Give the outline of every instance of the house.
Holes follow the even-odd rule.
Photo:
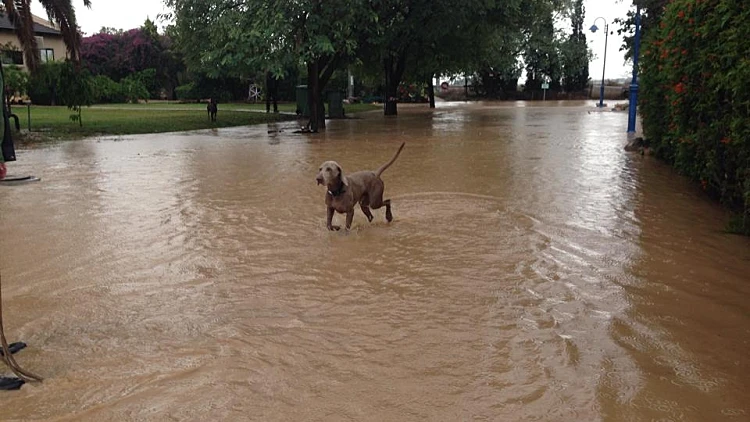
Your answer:
[[[66,59],[67,50],[59,29],[53,23],[33,15],[34,23],[34,29],[36,34],[37,44],[42,63],[50,61]],[[0,57],[4,65],[18,65],[25,69],[24,56],[13,25],[4,13],[0,17]]]

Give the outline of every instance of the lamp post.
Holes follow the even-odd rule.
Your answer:
[[[605,35],[605,43],[604,58],[602,76],[602,80],[600,90],[600,99],[599,104],[596,106],[600,108],[604,107],[603,101],[604,97],[604,86],[606,63],[607,50],[608,34],[608,24],[604,18],[600,17],[595,19],[594,23],[590,29],[594,34],[599,28],[595,25],[597,20],[602,19],[605,25],[604,29]]]
[[[635,27],[633,62],[633,75],[630,87],[629,116],[627,134],[634,134],[636,127],[637,105],[639,86],[637,76],[638,78],[638,68],[639,56],[641,33],[640,34],[641,16],[640,5],[636,4]]]

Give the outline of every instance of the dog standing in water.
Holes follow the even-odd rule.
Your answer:
[[[207,106],[207,111],[210,121],[215,122],[216,120],[217,115],[218,107],[216,100],[213,98],[211,98]]]
[[[327,229],[332,230],[340,230],[340,226],[333,226],[332,221],[335,212],[346,214],[346,229],[350,230],[356,204],[359,203],[361,209],[370,222],[374,218],[369,208],[376,209],[386,206],[386,221],[391,222],[393,218],[390,199],[383,200],[384,183],[380,177],[383,172],[395,162],[405,145],[403,142],[393,158],[375,171],[360,171],[345,176],[340,165],[334,161],[327,161],[322,164],[316,177],[317,185],[325,185],[327,189],[325,200],[327,208]]]

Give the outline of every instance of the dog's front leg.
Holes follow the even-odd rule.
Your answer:
[[[335,231],[336,231],[340,230],[340,226],[334,226],[332,223],[333,217],[335,212],[334,208],[328,207],[327,212],[327,226],[328,230]]]
[[[348,230],[352,227],[351,226],[353,219],[354,214],[354,210],[353,208],[347,212],[346,219],[346,230]]]

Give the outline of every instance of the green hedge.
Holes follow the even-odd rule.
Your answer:
[[[656,154],[671,163],[682,173],[699,182],[705,190],[733,208],[740,211],[740,218],[733,229],[750,234],[750,8],[745,0],[674,0],[666,6],[659,28],[650,29],[643,44],[641,109],[645,136]]]
[[[119,82],[114,81],[108,77],[103,75],[99,75],[92,78],[92,83],[95,103],[136,103],[141,99],[149,99],[149,91],[141,81],[136,78],[128,77],[123,79]]]
[[[100,75],[93,77],[84,69],[79,72],[75,69],[73,64],[68,62],[55,62],[44,64],[30,76],[28,83],[28,92],[33,104],[41,105],[66,105],[64,95],[68,91],[67,88],[73,86],[80,88],[84,87],[91,92],[85,94],[91,96],[90,101],[94,103],[114,103],[137,102],[141,99],[148,99],[150,95],[139,74],[135,74],[116,82],[106,76]]]

